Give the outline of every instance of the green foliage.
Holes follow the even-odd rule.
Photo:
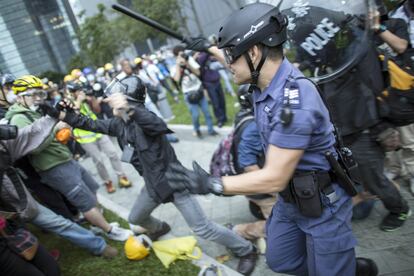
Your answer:
[[[180,93],[179,98],[180,102],[176,103],[169,93],[167,96],[168,100],[174,114],[175,118],[168,123],[170,124],[184,124],[191,125],[192,123],[191,115],[186,104],[185,104],[183,95],[184,94]],[[233,125],[236,113],[238,112],[240,108],[234,105],[238,102],[237,98],[233,97],[225,91],[226,112],[228,120],[225,126],[231,126]],[[213,119],[213,123],[216,124],[216,119],[214,115],[213,109],[211,105],[209,105],[210,114]],[[200,124],[205,125],[205,119],[203,113],[200,117]],[[238,85],[233,85],[235,91],[237,91]],[[225,85],[222,84],[223,90]]]
[[[102,65],[110,61],[123,50],[128,43],[123,35],[123,32],[118,30],[117,24],[109,20],[105,14],[105,6],[101,4],[98,4],[99,13],[94,16],[86,18],[83,24],[78,29],[76,34],[79,42],[80,52],[71,59],[69,68],[81,68],[90,65]]]
[[[177,30],[179,26],[184,23],[180,22],[179,11],[180,7],[177,0],[132,0],[133,7],[132,9],[174,30]],[[121,16],[118,21],[119,27],[126,32],[131,42],[139,42],[144,41],[148,38],[157,38],[161,40],[165,39],[166,35],[143,23],[126,16]]]
[[[109,20],[105,14],[106,10],[104,4],[98,4],[99,13],[94,16],[86,18],[83,24],[80,25],[76,35],[79,42],[80,51],[77,55],[73,56],[69,64],[69,69],[82,68],[86,66],[100,66],[113,60],[124,48],[132,43],[142,42],[149,38],[157,38],[161,40],[165,40],[165,34],[155,30],[148,26],[125,15],[120,14],[116,19]],[[165,25],[174,30],[177,30],[179,26],[179,11],[180,8],[177,0],[133,0],[133,9],[144,15]]]
[[[65,75],[59,72],[51,71],[46,71],[42,73],[37,77],[42,78],[40,79],[46,78],[54,83],[60,83],[64,77]]]

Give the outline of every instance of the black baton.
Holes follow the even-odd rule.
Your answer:
[[[186,40],[184,36],[157,22],[156,21],[145,16],[122,5],[118,4],[114,4],[113,3],[112,8],[126,15],[144,23],[162,32],[179,40],[184,41]]]

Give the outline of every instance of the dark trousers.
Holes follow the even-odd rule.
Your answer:
[[[226,107],[224,95],[220,82],[212,83],[207,82],[203,83],[203,84],[206,89],[207,89],[210,100],[213,107],[214,114],[216,118],[218,123],[225,123],[227,120],[226,111]]]
[[[6,246],[2,244],[0,246],[0,274],[4,276],[56,276],[60,275],[60,270],[58,264],[42,245],[39,245],[38,249],[34,257],[30,262],[26,260],[15,253]]]
[[[379,144],[371,137],[369,133],[361,133],[359,137],[349,145],[347,145],[352,151],[360,169],[361,174],[364,186],[369,192],[379,197],[387,210],[393,213],[397,213],[406,212],[408,209],[408,204],[402,197],[399,191],[394,184],[392,184],[384,174],[384,163],[385,153]]]
[[[56,213],[68,219],[73,220],[75,216],[78,212],[77,208],[72,205],[64,196],[57,191],[42,183],[39,175],[34,169],[26,157],[21,159],[16,163],[16,167],[22,170],[26,175],[28,179],[24,179],[25,186],[31,191],[38,201]]]

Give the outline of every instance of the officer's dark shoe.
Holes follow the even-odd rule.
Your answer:
[[[378,268],[376,264],[373,260],[366,258],[356,258],[356,276],[374,276],[378,275]]]
[[[411,210],[407,210],[409,211],[398,213],[389,213],[383,220],[380,226],[381,230],[389,232],[394,231],[401,227],[404,223],[411,215]]]
[[[159,230],[155,232],[149,233],[147,233],[147,235],[152,241],[156,241],[157,240],[162,236],[166,234],[171,230],[170,226],[166,222],[162,222],[162,228]]]
[[[243,275],[250,275],[253,271],[255,267],[258,256],[257,248],[254,245],[253,247],[253,251],[250,253],[244,256],[240,257],[240,259],[237,268],[237,272],[241,273]]]

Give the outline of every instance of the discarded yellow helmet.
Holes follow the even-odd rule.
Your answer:
[[[152,244],[151,240],[148,236],[144,235],[134,236],[131,235],[125,243],[125,244],[124,248],[126,257],[131,260],[140,260],[144,258],[149,255],[149,251]]]
[[[104,69],[107,71],[109,71],[113,69],[113,65],[111,63],[107,63],[104,65]]]
[[[24,92],[29,89],[43,89],[43,83],[38,77],[31,75],[25,75],[23,76],[18,78],[13,82],[12,89],[15,94],[20,94],[18,93]]]

